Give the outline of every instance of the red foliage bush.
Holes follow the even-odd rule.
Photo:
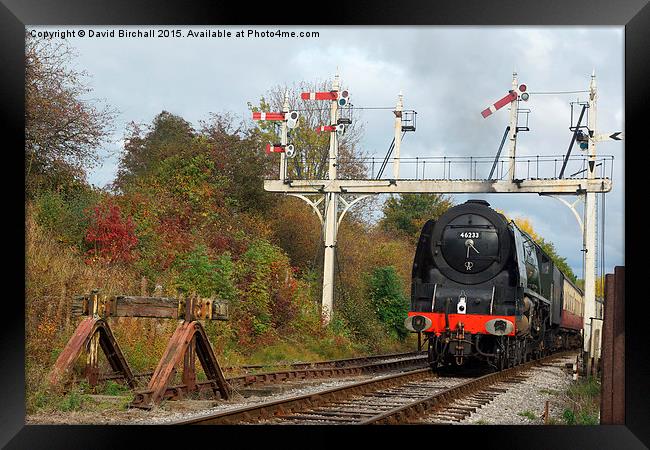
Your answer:
[[[137,236],[135,234],[135,226],[130,216],[123,220],[120,207],[109,200],[110,201],[100,203],[94,208],[90,223],[86,233],[85,241],[93,247],[86,253],[91,257],[90,262],[100,259],[105,260],[111,263],[120,262],[128,262],[134,260],[134,255],[133,251],[138,242]]]

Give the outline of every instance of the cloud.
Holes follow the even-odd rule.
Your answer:
[[[531,131],[518,133],[518,155],[564,155],[570,142],[570,102],[586,96],[582,93],[559,95],[534,95],[538,92],[585,90],[595,68],[599,92],[597,124],[602,132],[623,131],[623,27],[285,27],[283,31],[319,31],[319,38],[287,39],[280,38],[230,39],[73,39],[68,42],[79,50],[77,65],[92,74],[93,96],[104,98],[120,111],[115,139],[123,138],[125,125],[131,121],[148,123],[163,109],[179,114],[196,125],[210,113],[228,111],[247,118],[247,102],[255,102],[271,87],[301,81],[329,80],[338,68],[355,106],[394,106],[398,91],[404,92],[405,108],[418,111],[418,131],[406,135],[402,148],[403,157],[458,156],[486,157],[483,169],[486,176],[509,118],[506,107],[484,120],[479,112],[507,93],[515,68],[520,82],[528,85],[531,100],[521,106],[531,109],[529,124]],[[558,201],[533,195],[492,195],[454,196],[457,203],[471,197],[485,198],[499,208],[532,218],[535,228],[566,257],[576,272],[581,273],[580,235],[571,212]],[[599,143],[598,153],[615,155],[613,191],[607,195],[606,268],[623,263],[624,189],[624,142]],[[362,116],[366,131],[361,148],[382,159],[392,138],[393,115],[389,110],[366,110]],[[88,176],[93,184],[104,185],[112,180],[118,165],[115,142],[101,150],[109,158]],[[431,176],[442,167],[428,162],[425,175]],[[415,165],[402,164],[403,174],[415,173]],[[462,174],[468,169],[459,164],[452,167],[452,174]],[[527,172],[527,162],[517,168]],[[243,27],[226,27],[235,32]],[[262,30],[279,27],[253,27]],[[543,170],[553,171],[549,163]]]

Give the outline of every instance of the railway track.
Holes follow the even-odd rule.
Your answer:
[[[395,353],[365,356],[352,358],[329,360],[310,362],[290,362],[261,365],[250,365],[232,366],[221,368],[226,373],[232,373],[240,375],[247,374],[254,370],[278,368],[284,368],[284,370],[318,369],[329,368],[337,368],[362,365],[383,360],[388,360],[413,357],[422,357],[427,352],[407,352],[403,353]],[[110,373],[100,376],[101,381],[122,379],[123,375],[117,373]],[[147,378],[153,376],[153,369],[138,373],[134,373],[134,378]]]
[[[278,384],[283,382],[341,377],[348,377],[372,374],[389,370],[410,369],[427,365],[427,357],[425,352],[411,352],[409,353],[378,355],[340,360],[334,360],[309,363],[299,363],[291,364],[290,368],[286,370],[248,374],[227,377],[226,381],[236,390],[264,384]],[[188,395],[188,387],[184,384],[168,387],[162,398],[168,400],[181,399]],[[134,394],[134,405],[147,405],[152,390],[137,390]],[[214,381],[196,382],[199,393],[204,392],[212,393]]]
[[[516,367],[470,379],[457,379],[439,376],[427,368],[381,377],[318,392],[220,412],[197,418],[174,422],[174,424],[201,424],[205,425],[251,423],[274,424],[384,424],[417,423],[423,415],[430,415],[440,423],[458,422],[505,391],[507,383],[519,383],[525,379],[524,371],[534,366],[543,364],[564,356],[566,352],[522,364]]]

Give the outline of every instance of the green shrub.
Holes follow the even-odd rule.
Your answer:
[[[86,401],[87,403],[90,397],[82,392],[82,387],[76,387],[66,394],[60,401],[57,406],[59,410],[67,412],[80,410]]]
[[[127,387],[121,384],[115,382],[111,380],[107,380],[104,384],[99,391],[106,395],[110,395],[115,396],[121,395],[129,391]]]
[[[564,422],[570,425],[594,425],[599,423],[600,391],[600,384],[598,379],[591,377],[580,379],[569,386],[566,392],[567,398],[570,402],[570,407],[566,408],[563,413],[563,418]]]
[[[76,190],[66,194],[49,191],[42,191],[35,200],[36,223],[53,233],[56,239],[61,242],[73,245],[82,250],[86,250],[85,235],[90,219],[89,213],[102,197],[99,192],[88,188]]]
[[[234,265],[231,259],[230,253],[226,252],[215,259],[210,258],[204,245],[200,245],[180,259],[175,265],[180,271],[176,278],[174,285],[177,289],[186,294],[197,294],[204,297],[209,297],[216,295],[225,300],[230,300],[234,298],[236,294],[236,290],[233,280]]]
[[[518,413],[519,415],[527,418],[530,420],[534,420],[536,419],[536,415],[531,411],[528,410]]]
[[[403,287],[402,282],[393,266],[375,268],[372,272],[369,281],[370,296],[377,315],[382,323],[386,326],[390,334],[400,339],[404,339],[408,333],[403,324],[404,320],[407,316],[409,304],[403,293]]]

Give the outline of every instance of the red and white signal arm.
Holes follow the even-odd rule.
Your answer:
[[[272,153],[284,153],[285,151],[284,147],[280,144],[274,144],[268,143],[265,150],[267,155],[271,154]]]
[[[336,131],[336,126],[320,126],[316,128],[316,130],[318,133],[327,132],[332,132]]]
[[[513,90],[510,90],[508,94],[481,112],[481,115],[486,118],[504,106],[512,102],[517,100],[518,96],[525,92],[527,88],[525,84],[521,84],[519,87]]]
[[[329,91],[327,92],[305,92],[301,93],[301,99],[306,100],[337,100],[338,96],[338,91]]]
[[[285,120],[285,113],[281,112],[253,112],[253,120],[260,120],[277,121],[281,121]]]

